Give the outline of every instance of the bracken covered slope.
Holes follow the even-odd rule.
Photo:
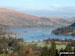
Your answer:
[[[75,18],[72,20],[68,20],[70,19],[66,20],[68,19],[64,17],[41,17],[27,14],[23,13],[17,11],[4,8],[0,8],[0,24],[5,25],[7,25],[13,27],[18,27],[31,26],[65,26],[71,24],[73,20],[74,22]]]

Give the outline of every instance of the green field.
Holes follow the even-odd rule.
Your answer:
[[[1,54],[0,56],[10,56],[7,54]]]
[[[50,49],[51,44],[46,44],[42,42],[43,43],[37,43],[37,46],[42,47],[48,46]],[[67,46],[65,45],[56,45],[56,48],[59,49],[63,48],[63,49]]]
[[[37,45],[39,47],[43,47],[48,46],[50,49],[51,44],[47,44],[43,42],[31,42],[31,45]],[[59,45],[56,45],[56,47],[58,50],[62,48],[64,49],[66,46],[67,45],[61,45],[63,44]],[[25,43],[27,45],[30,43]]]

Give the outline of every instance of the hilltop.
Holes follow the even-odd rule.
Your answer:
[[[23,13],[18,11],[5,8],[0,8],[0,24],[5,25],[7,25],[13,27],[19,27],[32,26],[65,26],[70,25],[74,20],[75,22],[75,18],[71,18],[73,20],[70,20],[70,18],[63,17],[41,17],[28,14]]]

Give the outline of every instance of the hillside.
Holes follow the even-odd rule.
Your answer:
[[[10,26],[6,25],[4,25],[0,24],[0,31],[11,28]]]
[[[75,36],[75,23],[74,23],[71,25],[63,28],[59,28],[57,29],[52,31],[53,34],[60,35],[70,35]]]
[[[27,14],[23,13],[17,11],[4,8],[0,8],[0,24],[5,25],[7,25],[13,27],[18,27],[31,26],[66,26],[71,24],[73,20],[74,22],[75,18],[72,20],[67,20],[67,17],[65,20],[65,17],[41,17]]]
[[[73,23],[73,24],[68,27],[75,27],[75,23]]]

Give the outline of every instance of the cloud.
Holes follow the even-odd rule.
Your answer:
[[[71,17],[75,16],[75,7],[62,7],[64,8],[59,8],[55,10],[29,10],[23,11],[23,12],[35,15],[42,16],[64,16]]]
[[[64,0],[58,1],[60,0],[0,0],[0,7],[9,8],[9,9],[13,9],[27,13],[36,15],[41,16],[74,16],[75,14],[75,6],[74,8],[75,4],[74,1],[68,0],[68,2]]]

